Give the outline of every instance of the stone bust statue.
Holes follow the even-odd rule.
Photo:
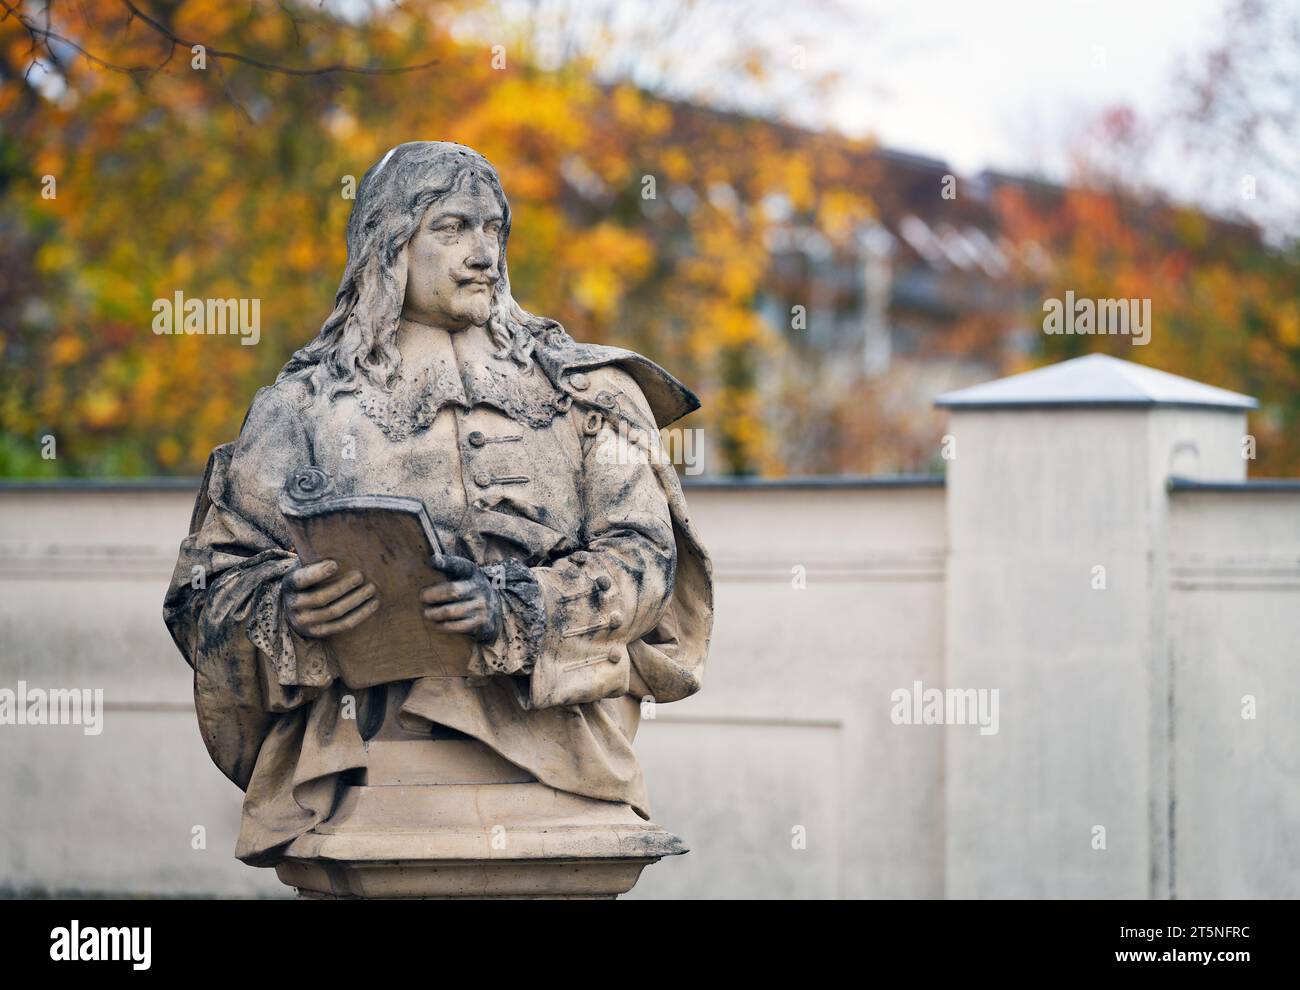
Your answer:
[[[347,262],[333,309],[320,331],[252,401],[238,439],[213,451],[164,606],[165,623],[193,672],[200,730],[214,763],[246,793],[236,856],[248,864],[273,866],[306,896],[457,896],[473,891],[511,895],[613,894],[629,889],[644,864],[685,849],[677,838],[650,823],[646,786],[631,745],[645,704],[675,701],[699,690],[712,622],[712,565],[687,517],[678,477],[663,455],[657,431],[699,406],[696,396],[655,363],[629,350],[575,342],[556,321],[526,312],[512,297],[506,261],[512,214],[496,172],[486,159],[462,145],[416,141],[393,148],[363,177],[347,228]],[[339,493],[410,496],[422,503],[438,539],[428,582],[410,596],[423,621],[466,642],[466,669],[357,688],[345,682],[331,647],[338,637],[382,619],[380,597],[363,564],[301,560],[278,500],[288,480],[305,467],[320,470]],[[578,861],[598,864],[575,887],[546,866]]]

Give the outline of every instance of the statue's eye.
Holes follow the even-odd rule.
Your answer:
[[[459,233],[461,226],[460,220],[451,219],[440,222],[434,229],[436,232],[445,233]]]

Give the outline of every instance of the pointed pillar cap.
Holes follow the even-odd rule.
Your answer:
[[[940,395],[935,401],[936,406],[957,410],[1094,407],[1144,408],[1157,407],[1201,408],[1227,410],[1249,410],[1258,408],[1257,400],[1249,396],[1208,385],[1104,354],[1091,354],[1034,370]]]

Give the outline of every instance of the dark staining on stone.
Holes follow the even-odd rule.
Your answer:
[[[368,740],[378,732],[382,724],[388,692],[388,685],[379,685],[363,691],[357,701],[359,734],[363,740]]]
[[[627,565],[624,569],[632,580],[636,587],[638,595],[644,587],[646,577],[644,566]]]

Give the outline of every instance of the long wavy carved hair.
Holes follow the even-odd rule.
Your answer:
[[[505,254],[512,221],[510,209],[495,168],[481,155],[465,146],[444,142],[408,142],[392,149],[363,175],[347,227],[347,261],[333,309],[316,338],[294,354],[277,378],[306,377],[315,391],[331,395],[355,390],[362,379],[379,388],[391,388],[402,365],[396,339],[407,284],[406,246],[430,205],[454,191],[469,174],[477,174],[492,190],[503,212],[503,226],[500,239],[499,278],[493,291],[486,327],[500,357],[507,357],[526,369],[532,366],[532,351],[538,339],[568,340],[560,323],[526,312],[512,297]]]

